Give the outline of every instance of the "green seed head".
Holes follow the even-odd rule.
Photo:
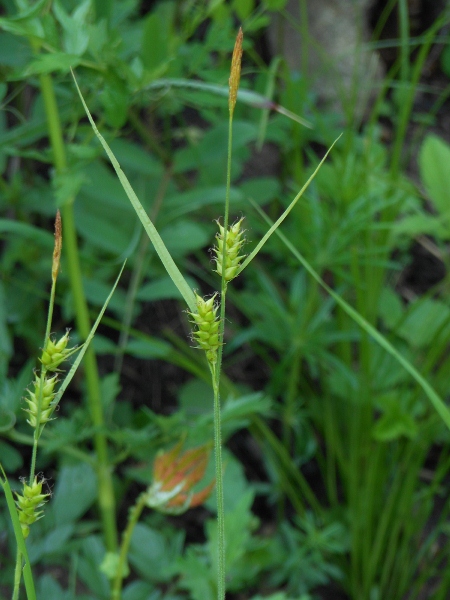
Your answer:
[[[40,359],[41,363],[45,366],[48,371],[56,371],[58,367],[67,357],[72,351],[72,349],[68,349],[67,346],[69,339],[69,332],[67,331],[65,335],[60,338],[57,342],[53,340],[49,339]]]
[[[22,495],[16,493],[16,505],[18,510],[19,518],[24,538],[28,537],[29,533],[29,526],[39,519],[43,517],[43,510],[37,510],[44,505],[49,494],[43,494],[42,492],[43,478],[38,482],[36,476],[31,486],[24,483]]]
[[[55,390],[55,386],[58,380],[56,375],[52,377],[44,377],[42,383],[42,389],[41,386],[41,378],[36,375],[33,384],[33,390],[27,390],[29,396],[25,398],[25,400],[28,406],[25,410],[29,416],[27,421],[33,428],[37,428],[38,424],[40,427],[49,421],[53,410],[51,403],[56,394]],[[38,412],[39,414],[39,424],[38,421]],[[39,403],[40,405],[40,414],[39,411]]]
[[[219,320],[217,316],[218,306],[215,302],[216,294],[207,300],[196,294],[197,313],[189,313],[193,323],[196,325],[197,329],[192,335],[197,342],[199,348],[205,350],[208,361],[213,365],[217,360],[217,350],[219,346],[219,338],[218,334],[219,328]]]
[[[219,231],[216,235],[217,246],[213,249],[215,254],[216,267],[216,271],[221,277],[223,270],[226,272],[224,276],[227,282],[232,280],[237,276],[240,264],[245,255],[239,255],[242,247],[245,242],[244,234],[244,230],[240,230],[243,218],[229,227],[226,237],[225,260],[225,270],[223,269],[224,255],[224,227],[218,223]]]

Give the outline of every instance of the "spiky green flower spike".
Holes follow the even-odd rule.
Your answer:
[[[241,230],[242,218],[241,219],[229,227],[227,232],[226,239],[225,264],[225,281],[230,281],[236,277],[239,267],[244,255],[238,255],[245,241],[244,235],[244,230]],[[224,227],[218,223],[219,231],[216,235],[217,246],[213,249],[215,254],[216,267],[216,271],[220,276],[222,275],[223,257]]]
[[[73,352],[73,348],[66,348],[69,340],[69,330],[68,332],[57,341],[49,339],[40,359],[42,363],[48,371],[56,371],[61,363]]]
[[[200,348],[205,350],[207,359],[210,364],[215,364],[217,360],[217,351],[219,347],[219,320],[217,316],[218,305],[215,303],[216,293],[206,301],[196,293],[197,313],[188,313],[192,318],[192,322],[197,326],[197,330],[193,334],[194,339],[198,342]]]
[[[45,502],[49,494],[43,494],[42,491],[43,479],[38,482],[36,476],[31,486],[24,483],[23,486],[23,495],[17,494],[16,503],[19,515],[19,519],[21,526],[24,538],[27,538],[29,534],[29,526],[39,519],[43,517],[43,511],[38,509],[42,507]]]
[[[56,395],[55,386],[58,381],[57,375],[50,377],[44,376],[42,382],[42,389],[41,386],[41,378],[37,374],[33,383],[33,390],[27,390],[29,397],[24,398],[29,408],[24,409],[29,415],[27,422],[34,428],[42,426],[50,420],[53,409],[51,403]]]

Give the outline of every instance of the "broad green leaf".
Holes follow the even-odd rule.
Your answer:
[[[223,478],[224,504],[226,515],[235,510],[244,497],[253,496],[253,492],[249,488],[249,484],[245,476],[243,465],[230,453],[224,449],[223,458],[224,469]],[[217,507],[216,488],[204,504],[211,512],[216,513]],[[205,476],[205,481],[209,481],[214,476],[213,471],[213,461],[211,460]]]
[[[218,204],[222,209],[224,201],[226,190],[225,186],[209,186],[203,188],[190,190],[171,194],[164,203],[164,218],[166,222],[171,221],[181,216],[203,208],[207,206]],[[230,188],[230,207],[235,208],[242,205],[244,197],[241,191],[234,187]]]
[[[450,333],[450,310],[447,305],[443,302],[429,298],[422,298],[409,305],[404,320],[396,332],[407,341],[414,348],[421,348],[431,344],[440,334],[445,340]]]
[[[145,19],[142,32],[142,38],[141,55],[144,66],[148,71],[162,74],[172,58],[172,44],[174,36],[174,31],[173,22],[175,14],[175,4],[172,0],[167,0],[163,3],[160,3]]]
[[[121,138],[117,138],[110,142],[110,147],[120,164],[137,173],[159,179],[161,177],[163,170],[161,163],[151,154],[136,143],[126,139]]]
[[[420,235],[429,235],[444,240],[450,238],[450,211],[445,215],[434,215],[421,213],[408,215],[397,222],[392,224],[392,230],[394,235],[399,236],[408,236],[409,239],[414,238]]]
[[[7,32],[0,32],[0,54],[3,67],[9,67],[17,69],[24,67],[32,57],[32,53],[29,45],[25,38],[19,37]]]
[[[35,18],[36,17],[40,16],[47,11],[51,4],[53,0],[39,0],[35,2],[30,4],[28,2],[22,3],[23,10],[18,13],[10,18],[11,21],[20,22],[27,21]],[[20,7],[19,1],[17,4]]]
[[[269,177],[255,177],[257,178],[247,179],[238,186],[240,190],[247,198],[251,198],[259,204],[267,203],[275,198],[280,194],[281,188],[280,182],[278,179]]]
[[[44,30],[39,20],[35,19],[22,21],[5,18],[0,18],[0,29],[1,29],[14,35],[25,38],[44,38]]]
[[[75,521],[85,513],[88,508],[92,505],[96,498],[97,492],[97,477],[91,466],[84,463],[77,463],[79,464],[68,466],[64,466],[59,473],[52,501],[52,507],[56,525],[62,525]]]
[[[2,459],[2,465],[6,472],[14,473],[23,466],[23,459],[19,451],[5,441],[0,439],[0,455]],[[15,424],[15,414],[8,411],[9,415],[5,415],[5,411],[0,406],[0,433],[7,431]],[[10,419],[9,423],[9,427],[5,428],[5,416]]]
[[[51,503],[45,508],[45,520],[35,527],[36,533],[27,540],[30,560],[33,565],[39,562],[43,557],[51,555],[56,556],[64,550],[66,544],[73,535],[75,528],[75,523],[70,523],[58,526],[55,526],[53,516],[53,508]]]
[[[122,600],[161,600],[161,594],[160,590],[156,589],[152,584],[145,582],[141,580],[136,580],[127,585],[123,590],[122,596]]]
[[[184,539],[184,533],[181,529],[178,533],[172,535],[170,538],[162,533],[144,524],[138,523],[134,529],[130,546],[129,557],[129,562],[146,580],[158,582],[166,582],[170,580],[171,576],[170,567],[181,553]]]
[[[106,121],[111,127],[119,129],[126,123],[128,116],[128,109],[129,95],[125,83],[117,77],[110,75],[105,77],[104,86],[100,96],[100,99],[105,112]]]
[[[379,305],[379,315],[390,329],[394,329],[398,324],[404,313],[404,309],[402,301],[399,296],[391,288],[385,288],[381,291]]]
[[[181,299],[180,293],[173,282],[168,275],[142,285],[136,295],[136,299],[142,301],[153,301],[165,299]],[[188,281],[192,288],[195,288],[197,284],[193,279],[187,278]]]
[[[213,573],[211,573],[211,569],[202,555],[199,556],[192,546],[188,546],[184,557],[178,560],[178,570],[180,574],[180,583],[182,588],[188,590],[189,596],[192,600],[215,600],[217,597],[217,591]]]
[[[102,306],[105,298],[110,290],[109,284],[101,280],[97,277],[93,277],[91,278],[83,278],[83,284],[85,291],[86,297],[90,304],[97,306]],[[122,290],[117,290],[109,303],[110,308],[122,314],[125,303],[125,292]]]
[[[233,0],[233,8],[236,14],[240,21],[244,21],[251,14],[255,7],[255,0]]]
[[[99,569],[105,555],[105,549],[100,537],[92,535],[82,540],[81,545],[81,553],[78,559],[77,566],[77,574],[81,579],[95,595],[96,598],[104,600],[110,597],[110,588],[108,580],[104,574]]]
[[[211,386],[209,383],[198,379],[192,379],[180,388],[178,395],[178,401],[180,407],[187,416],[197,416],[203,414],[211,415],[213,408],[213,400]]]
[[[41,54],[20,71],[15,73],[15,78],[25,78],[34,75],[45,74],[54,72],[69,73],[71,68],[74,68],[79,65],[81,60],[77,55],[73,55],[62,52],[56,52],[49,54]]]
[[[208,232],[203,225],[187,220],[180,220],[161,230],[161,236],[169,252],[177,257],[182,256],[199,249],[203,248],[212,242]]]
[[[134,339],[129,341],[125,349],[128,354],[145,359],[166,359],[171,350],[170,344],[154,338],[149,340]]]
[[[54,174],[52,182],[53,184],[56,202],[57,206],[60,207],[67,203],[71,203],[77,195],[80,189],[86,180],[86,175],[82,172],[70,169],[62,171],[59,171]]]
[[[429,135],[425,139],[420,150],[419,159],[419,165],[421,178],[424,183],[431,200],[439,213],[447,219],[450,219],[450,146],[440,138],[434,135]]]
[[[384,395],[382,402],[382,415],[375,423],[372,430],[372,434],[375,439],[385,442],[393,440],[403,436],[413,439],[417,436],[418,430],[418,426],[410,412],[403,407],[398,391]]]
[[[251,506],[254,499],[254,495],[252,491],[248,490],[236,497],[234,507],[226,512],[225,519],[226,558],[226,562],[227,570],[232,568],[233,564],[242,559],[246,551],[253,530],[256,524],[256,520],[251,511]],[[211,561],[213,565],[214,572],[217,573],[217,521],[208,520],[207,527],[208,543]]]
[[[63,31],[64,48],[68,54],[72,54],[78,56],[82,56],[88,47],[89,41],[89,29],[87,21],[89,13],[91,9],[91,0],[86,0],[78,4],[70,16],[64,9],[60,0],[55,0],[53,5],[55,15],[57,19],[62,27]]]

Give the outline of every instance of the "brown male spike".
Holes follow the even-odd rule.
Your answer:
[[[55,225],[55,239],[53,255],[52,268],[52,280],[55,282],[58,274],[60,262],[62,243],[62,228],[60,212],[58,209],[56,216]]]
[[[243,52],[242,46],[243,40],[243,35],[242,28],[239,28],[233,52],[229,82],[229,108],[230,114],[233,114],[236,102],[240,79],[242,54]]]

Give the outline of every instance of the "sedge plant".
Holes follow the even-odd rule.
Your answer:
[[[58,210],[55,222],[55,239],[51,272],[52,281],[49,302],[47,323],[42,350],[39,360],[41,366],[35,372],[33,381],[27,390],[24,400],[25,405],[23,409],[27,415],[27,422],[33,431],[32,453],[28,478],[23,478],[21,493],[17,492],[14,500],[8,480],[0,463],[0,483],[5,494],[17,544],[16,563],[12,599],[18,600],[23,571],[28,600],[36,600],[35,589],[25,542],[29,535],[31,526],[37,521],[44,517],[44,507],[51,494],[44,491],[45,478],[36,472],[36,462],[40,439],[45,426],[54,419],[54,415],[64,392],[72,379],[92,339],[118,281],[117,280],[83,346],[69,348],[69,330],[57,340],[51,337],[52,318],[55,301],[56,284],[60,266],[62,246],[62,221]],[[77,358],[62,381],[62,363],[78,352]]]
[[[299,200],[327,157],[331,147],[305,184],[276,222],[272,225],[251,253],[245,259],[242,254],[243,239],[242,218],[230,226],[228,194],[226,196],[223,225],[220,225],[214,254],[216,270],[221,277],[221,289],[210,297],[205,298],[193,291],[179,270],[159,234],[136,195],[107,143],[98,130],[79,90],[80,97],[93,129],[109,158],[127,195],[164,266],[187,304],[190,317],[195,326],[194,339],[198,345],[205,353],[211,379],[214,397],[214,418],[218,529],[218,574],[217,593],[220,600],[225,597],[225,539],[221,447],[221,428],[219,382],[221,377],[225,314],[225,301],[228,283],[245,269],[255,257],[273,233],[277,232],[278,228]],[[327,287],[327,291],[346,314],[395,359],[416,381],[446,424],[450,423],[448,410],[440,397],[414,367],[370,323],[331,289]],[[238,91],[242,45],[242,36],[240,32],[237,39],[232,64],[229,92],[229,143],[228,156],[231,157],[233,113]],[[306,260],[303,264],[313,277],[315,272]],[[230,158],[228,164],[227,187],[229,191],[230,185]],[[117,576],[122,579],[124,573],[120,570]],[[308,492],[308,487],[302,484],[304,492]],[[323,286],[322,280],[315,279],[318,284]]]
[[[194,325],[193,339],[197,342],[199,348],[204,350],[210,374],[214,400],[214,433],[215,475],[217,502],[218,539],[217,556],[217,599],[224,600],[226,591],[225,528],[223,493],[223,478],[220,400],[219,390],[221,377],[226,307],[226,295],[228,283],[238,275],[255,257],[270,237],[292,210],[317,173],[331,150],[331,146],[313,173],[288,207],[246,258],[242,254],[242,247],[245,242],[242,217],[230,226],[229,221],[233,117],[235,107],[238,97],[243,47],[243,33],[241,28],[237,36],[233,53],[229,80],[228,103],[229,115],[227,177],[223,224],[219,224],[214,251],[215,271],[221,278],[220,295],[218,291],[209,298],[204,298],[193,291],[173,260],[161,237],[132,188],[120,165],[106,141],[99,131],[86,104],[75,79],[75,83],[83,105],[94,132],[105,150],[128,197],[165,268],[187,305],[190,318]],[[108,564],[118,567],[113,593],[116,600],[120,597],[121,580],[127,572],[122,559],[118,559],[116,555]],[[122,549],[129,544],[128,528],[122,542]],[[136,524],[136,514],[133,509],[129,521]],[[139,513],[144,504],[143,500],[137,504]],[[108,565],[108,573],[111,577],[111,569]]]

